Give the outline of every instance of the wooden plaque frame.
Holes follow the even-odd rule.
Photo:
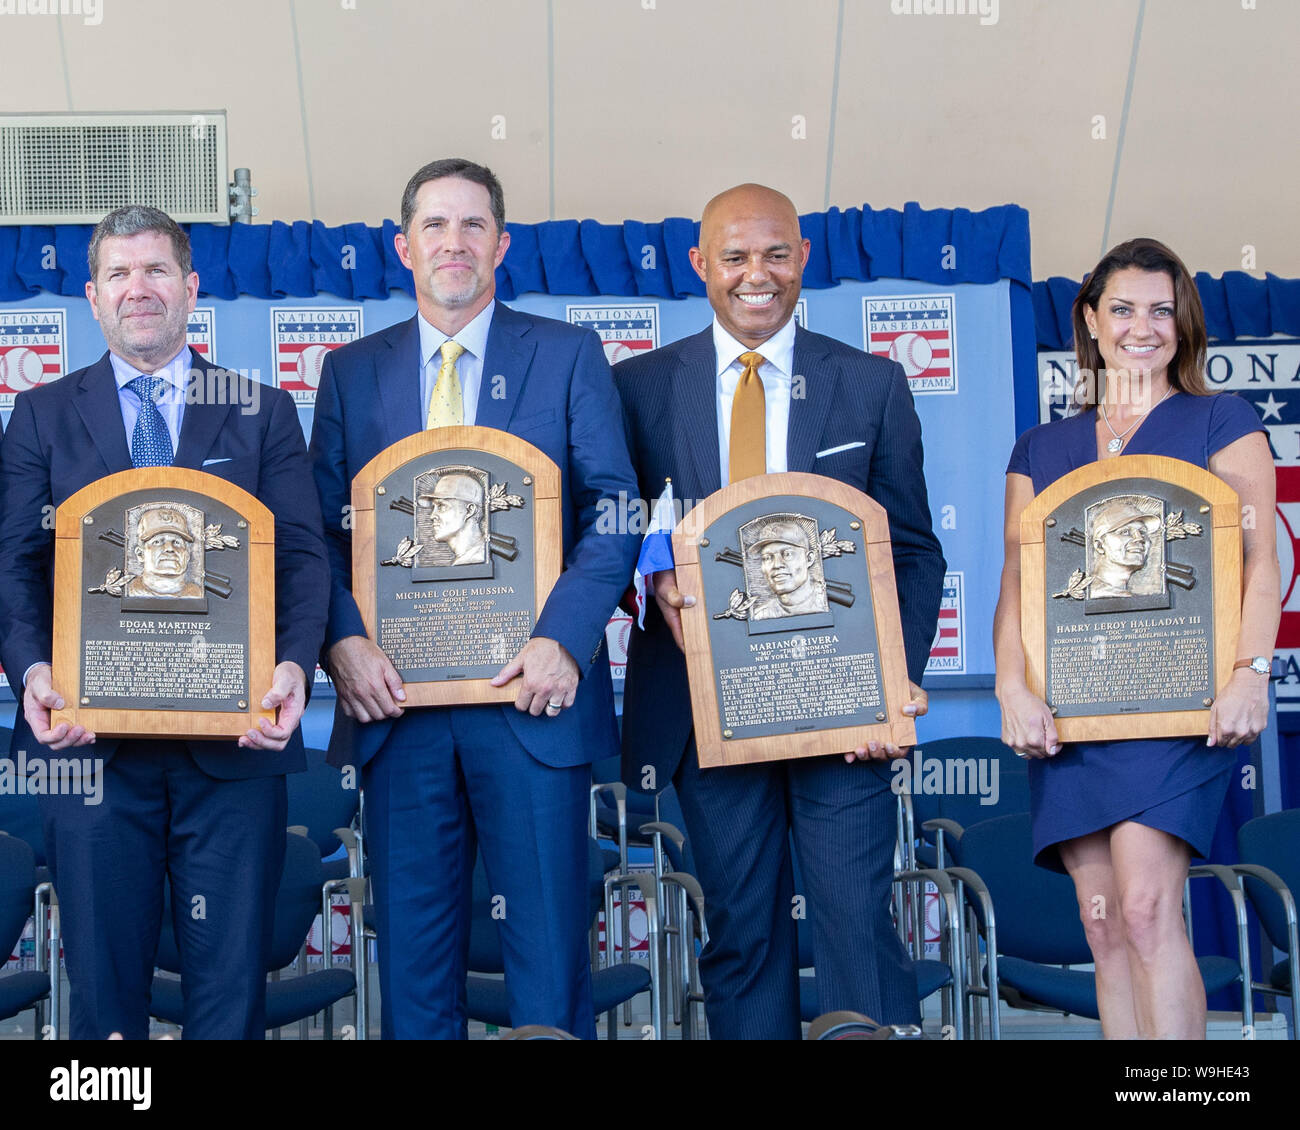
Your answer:
[[[1046,683],[1046,521],[1054,511],[1084,489],[1117,480],[1140,478],[1165,482],[1197,494],[1207,502],[1211,513],[1196,516],[1206,522],[1212,541],[1214,652],[1211,665],[1216,693],[1230,679],[1240,630],[1242,561],[1240,502],[1235,490],[1208,470],[1175,458],[1152,455],[1130,455],[1091,463],[1063,476],[1034,498],[1022,513],[1020,521],[1021,561],[1021,623],[1028,689],[1045,700]],[[1055,724],[1062,742],[1199,735],[1208,735],[1210,708],[1193,710],[1058,717]]]
[[[451,450],[479,450],[501,458],[521,468],[533,481],[534,572],[535,612],[539,614],[560,574],[563,556],[563,536],[559,469],[542,450],[506,431],[473,425],[423,430],[401,440],[380,452],[356,474],[352,486],[353,527],[352,538],[353,594],[372,642],[378,639],[375,566],[376,500],[380,484],[399,467],[420,457]],[[406,707],[418,706],[514,702],[519,693],[516,679],[501,687],[492,687],[488,678],[405,682]]]
[[[88,485],[65,500],[56,513],[53,681],[68,705],[51,713],[51,726],[67,722],[106,736],[125,737],[171,736],[207,739],[237,739],[256,727],[259,718],[275,721],[275,711],[261,708],[261,697],[271,686],[275,662],[275,605],[274,518],[267,506],[234,483],[203,471],[177,467],[148,467],[118,472]],[[181,490],[206,496],[242,514],[249,525],[237,535],[247,548],[249,576],[248,609],[249,709],[235,712],[217,711],[99,708],[82,705],[81,660],[82,600],[88,578],[82,576],[82,547],[85,516],[121,495],[148,490]]]
[[[686,515],[672,537],[677,581],[681,593],[695,597],[697,603],[681,612],[699,764],[705,768],[826,755],[850,751],[872,740],[903,746],[916,744],[914,719],[900,713],[910,696],[887,516],[883,508],[867,495],[837,480],[800,471],[751,477],[724,488],[705,499]],[[698,539],[718,520],[741,505],[770,496],[797,496],[839,507],[857,518],[865,551],[864,571],[868,575],[879,650],[878,657],[887,718],[885,722],[788,734],[734,739],[723,737],[715,684],[715,668],[709,629],[711,610],[705,606]]]

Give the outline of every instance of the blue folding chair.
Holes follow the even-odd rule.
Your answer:
[[[1289,997],[1291,1002],[1290,1031],[1292,1040],[1300,1037],[1300,942],[1298,938],[1296,892],[1300,890],[1300,809],[1291,809],[1250,820],[1238,829],[1237,842],[1241,862],[1230,869],[1241,878],[1245,893],[1256,911],[1265,935],[1274,947],[1287,955],[1287,960],[1274,963],[1266,982],[1252,982],[1251,988],[1278,997]]]
[[[35,1039],[57,1038],[58,1012],[53,1013],[53,1026],[47,1030],[37,1006],[51,997],[53,981],[48,960],[50,947],[44,930],[49,884],[42,884],[45,894],[38,891],[34,851],[26,842],[11,835],[0,833],[0,965],[5,962],[18,945],[28,921],[34,914],[37,925],[35,955],[38,968],[0,976],[0,1019],[11,1018],[30,1008],[35,1011],[33,1028]],[[54,948],[57,954],[57,933]]]
[[[1033,863],[1030,815],[1024,813],[994,818],[965,828],[960,842],[964,868],[977,874],[986,885],[996,912],[996,967],[988,970],[991,1008],[999,996],[1015,1008],[1053,1011],[1099,1019],[1094,972],[1064,968],[1093,962],[1080,918],[1074,886],[1068,876],[1047,871]],[[1196,958],[1208,994],[1243,981],[1243,961],[1249,962],[1244,952],[1238,962],[1220,955]],[[1193,877],[1214,876],[1233,892],[1234,882],[1225,869],[1209,865],[1192,869]],[[1243,1017],[1250,1024],[1250,993],[1244,992]],[[972,904],[981,931],[985,928],[979,904]]]

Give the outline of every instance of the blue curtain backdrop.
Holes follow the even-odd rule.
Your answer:
[[[1282,279],[1270,274],[1261,280],[1243,272],[1226,272],[1217,279],[1204,272],[1197,272],[1195,280],[1204,306],[1208,333],[1211,338],[1226,341],[1242,338],[1257,338],[1280,334],[1300,334],[1300,279]],[[1072,348],[1071,306],[1081,286],[1081,282],[1060,277],[1053,277],[1032,286],[1038,344],[1041,349],[1060,350]]]
[[[842,280],[903,279],[941,285],[1010,282],[1016,417],[1019,430],[1035,422],[1036,403],[1034,309],[1027,210],[1008,204],[976,212],[965,209],[924,209],[911,202],[902,209],[839,208],[800,217],[801,229],[813,246],[802,284],[809,289],[830,288]],[[411,273],[400,263],[392,244],[397,225],[387,220],[378,228],[355,223],[330,228],[319,221],[257,225],[190,225],[189,232],[203,294],[222,299],[308,297],[325,293],[351,300],[386,299],[392,289],[415,295]],[[532,224],[507,224],[512,244],[497,274],[497,296],[507,301],[528,292],[574,296],[609,295],[670,299],[704,295],[704,287],[689,264],[687,250],[697,242],[698,221],[672,217],[659,223],[561,220]],[[88,278],[86,255],[90,226],[0,227],[0,302],[19,300],[42,291],[80,297]]]

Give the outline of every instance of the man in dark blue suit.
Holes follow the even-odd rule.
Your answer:
[[[513,311],[494,301],[495,270],[509,246],[501,185],[486,167],[457,159],[434,162],[413,175],[404,194],[397,252],[414,274],[418,316],[332,352],[322,370],[311,447],[333,571],[325,662],[339,694],[330,761],[363,766],[367,836],[378,911],[383,1032],[387,1038],[459,1038],[467,1032],[464,993],[471,872],[478,840],[492,892],[503,898],[500,922],[512,1024],[551,1024],[581,1036],[595,1036],[587,952],[586,819],[590,761],[615,754],[618,747],[603,629],[627,582],[637,553],[636,538],[597,529],[598,503],[635,490],[617,401],[601,344],[592,332]],[[493,680],[498,686],[520,677],[516,703],[405,710],[401,678],[367,634],[351,590],[350,484],[359,470],[384,448],[428,426],[459,424],[501,428],[539,447],[561,470],[564,570],[540,614],[530,640]]]
[[[860,1011],[883,1023],[920,1022],[915,977],[888,915],[896,815],[885,760],[904,751],[878,743],[838,756],[701,770],[696,756],[680,622],[684,599],[670,570],[656,574],[644,632],[632,633],[622,715],[624,775],[630,785],[658,789],[676,783],[706,901],[710,940],[700,960],[710,1032],[714,1038],[800,1038],[794,890],[789,842],[792,833],[813,928],[819,1009]],[[642,497],[656,498],[670,476],[676,498],[700,500],[739,478],[766,472],[810,472],[841,480],[869,494],[888,512],[912,698],[904,712],[924,714],[927,698],[919,686],[937,621],[944,560],[931,526],[923,471],[920,427],[901,366],[796,326],[793,316],[810,247],[789,198],[759,185],[743,185],[723,193],[707,205],[691,262],[705,284],[716,321],[701,333],[621,363],[614,369]]]
[[[184,978],[186,1038],[260,1038],[264,1035],[265,977],[284,850],[285,773],[306,768],[298,726],[325,623],[317,595],[328,582],[328,569],[302,431],[289,395],[211,366],[186,346],[186,325],[199,288],[185,232],[156,208],[126,207],[108,214],[91,237],[87,296],[110,349],[99,361],[54,383],[18,395],[0,453],[4,506],[0,534],[0,655],[11,680],[24,688],[11,746],[31,763],[44,759],[55,779],[53,751],[93,745],[84,771],[101,775],[98,803],[87,803],[86,788],[62,788],[40,798],[47,849],[61,906],[74,1038],[147,1038],[151,979],[161,923],[164,874],[171,878],[173,917]],[[99,739],[81,726],[51,725],[50,709],[63,708],[63,696],[51,680],[54,554],[53,510],[81,487],[121,470],[150,465],[189,467],[228,479],[261,499],[275,515],[276,669],[261,705],[279,713],[235,741]]]

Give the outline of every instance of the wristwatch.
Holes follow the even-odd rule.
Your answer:
[[[1258,674],[1267,676],[1271,674],[1271,661],[1268,657],[1258,656],[1248,659],[1240,659],[1234,663],[1233,669],[1248,668]]]

